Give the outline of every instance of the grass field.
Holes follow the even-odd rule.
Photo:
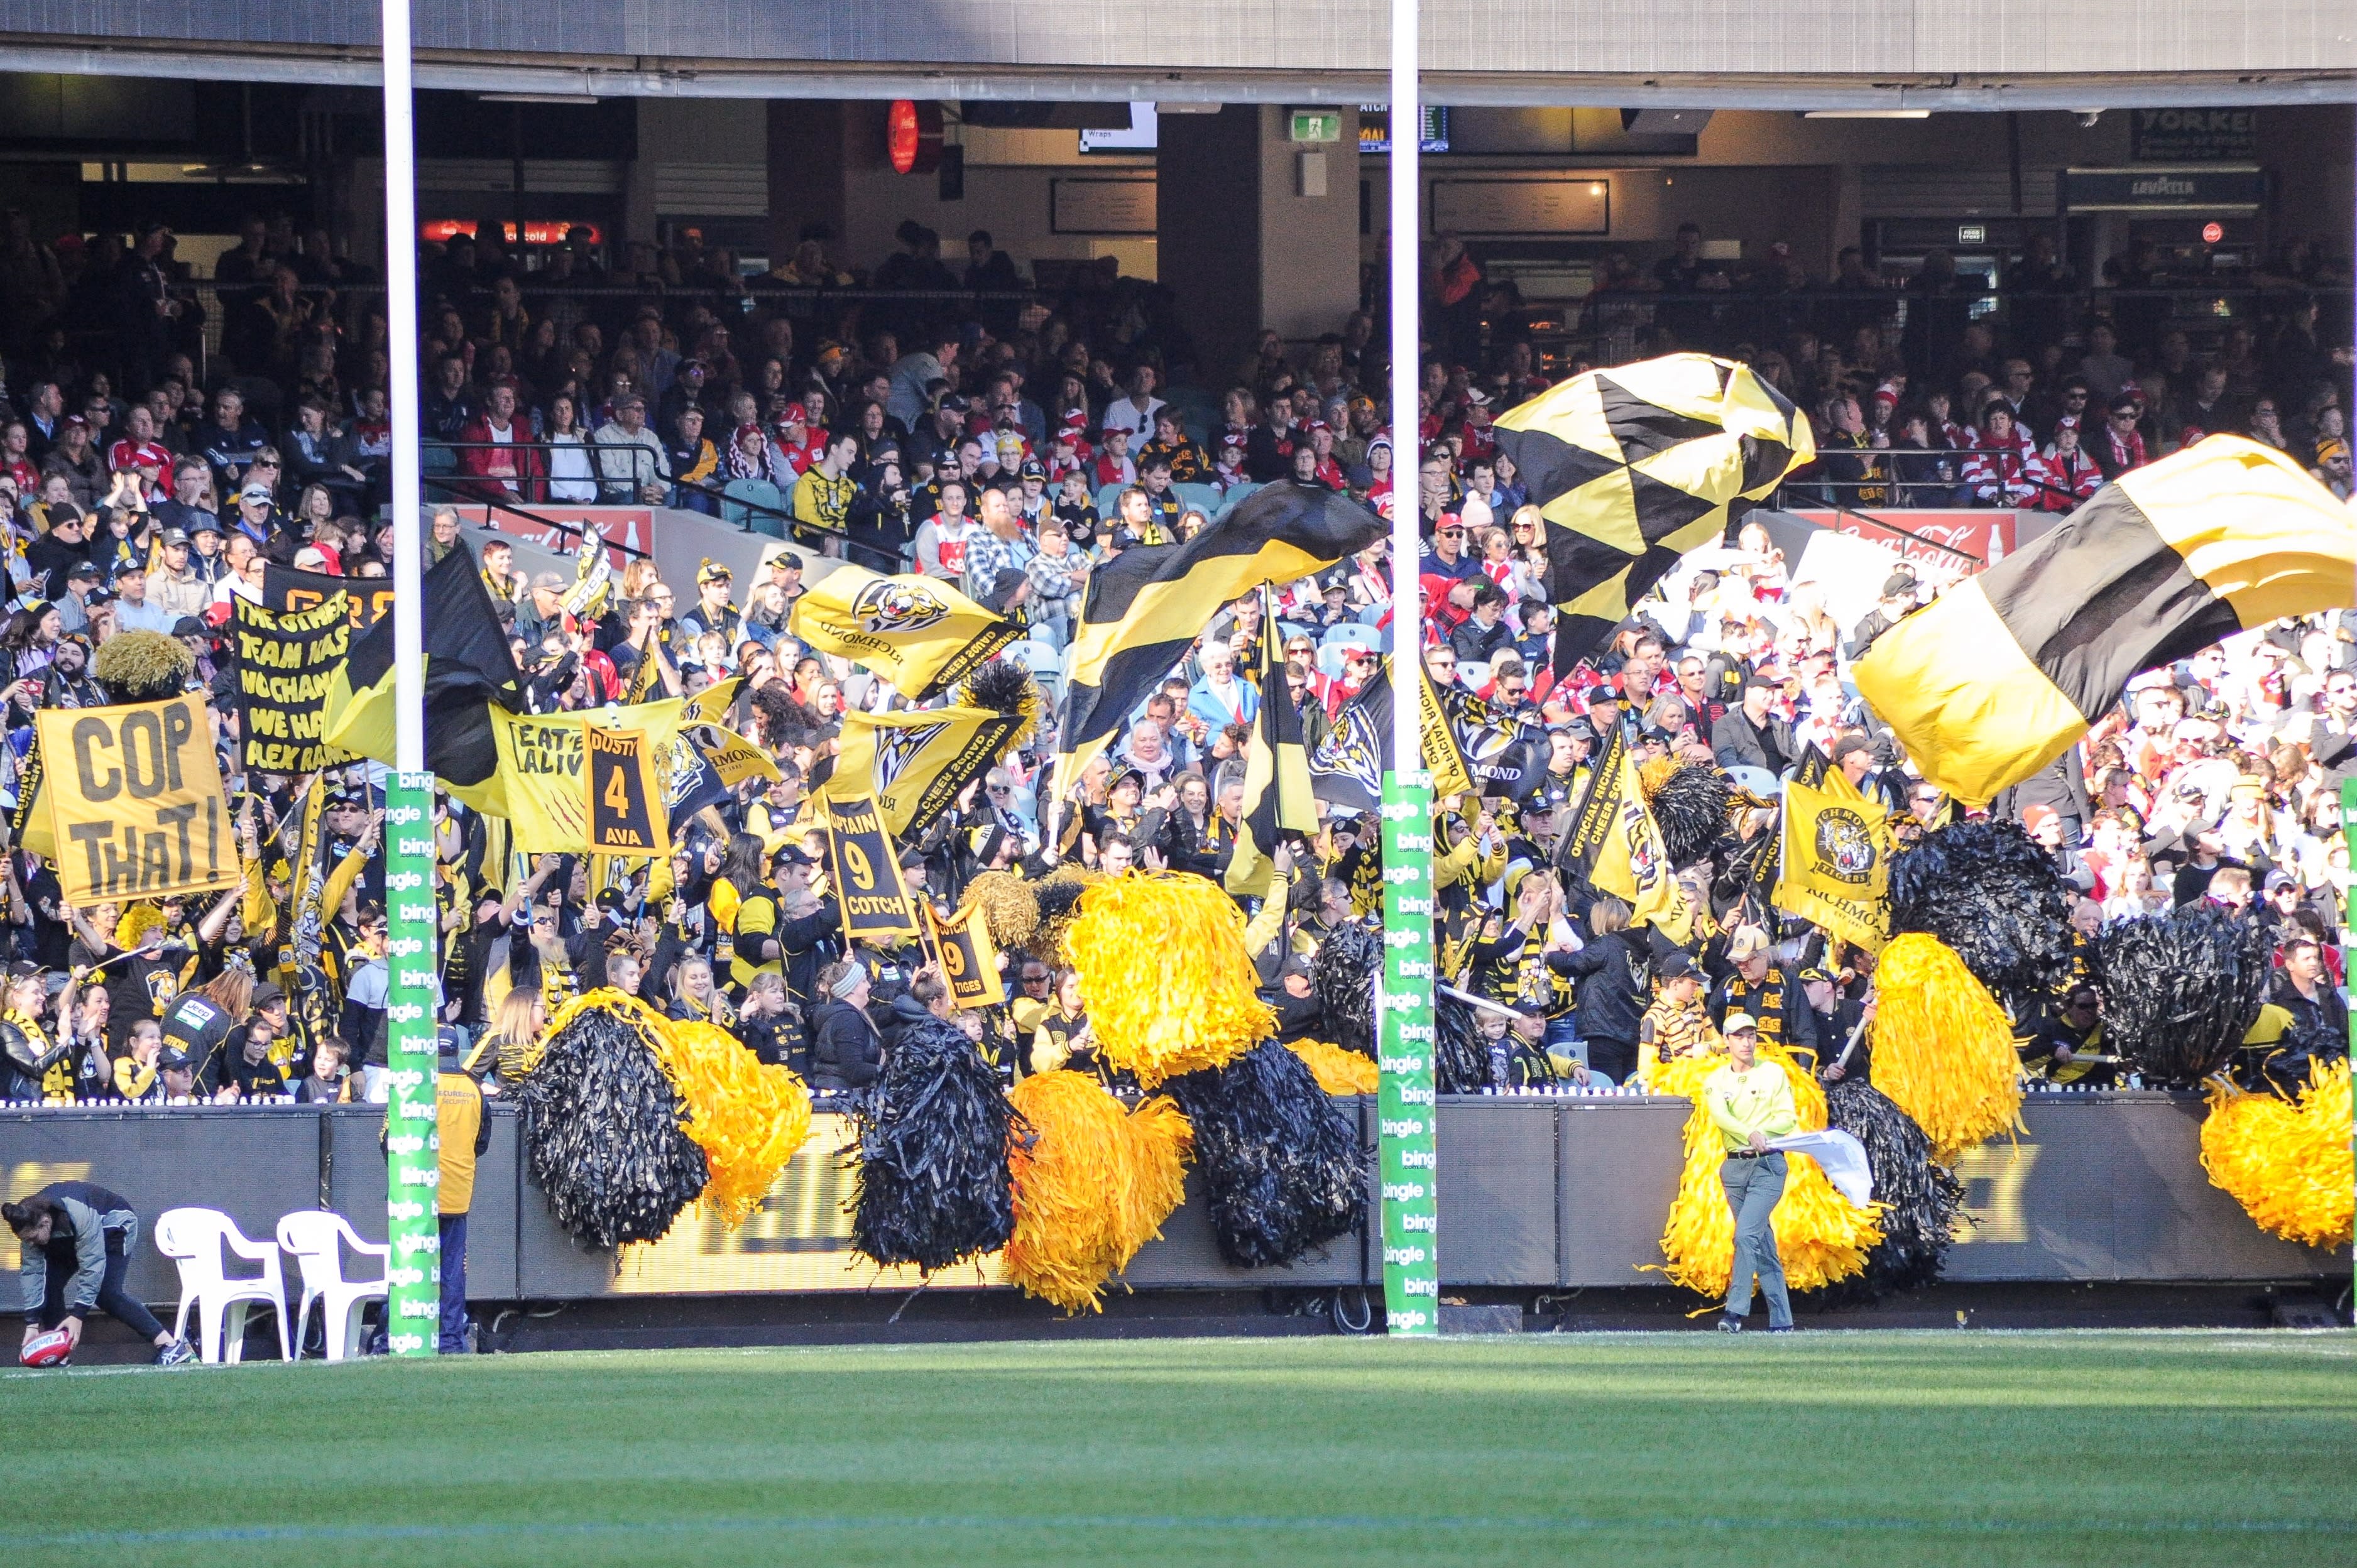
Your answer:
[[[1409,1345],[1335,1337],[545,1355],[445,1361],[0,1375],[0,1418],[13,1493],[0,1541],[2,1564],[404,1565],[764,1563],[1453,1564],[2097,1564],[2323,1563],[2357,1562],[2357,1336],[2210,1333],[1546,1336]]]

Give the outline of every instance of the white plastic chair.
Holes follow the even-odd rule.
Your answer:
[[[176,1261],[182,1290],[174,1326],[175,1337],[183,1337],[192,1305],[198,1314],[205,1363],[240,1362],[247,1315],[257,1305],[273,1308],[283,1358],[292,1360],[280,1252],[275,1243],[249,1241],[224,1213],[197,1207],[167,1210],[156,1220],[154,1239],[159,1252]],[[231,1277],[227,1272],[223,1249],[242,1260],[262,1265],[257,1277]]]
[[[390,1245],[368,1243],[361,1240],[340,1215],[322,1210],[306,1210],[285,1215],[275,1227],[278,1246],[296,1259],[303,1284],[301,1302],[294,1319],[294,1341],[299,1345],[314,1303],[322,1304],[324,1349],[328,1361],[340,1360],[359,1353],[362,1328],[361,1305],[371,1300],[385,1300],[388,1291],[386,1273]],[[349,1280],[343,1277],[340,1247],[380,1261],[373,1279]]]

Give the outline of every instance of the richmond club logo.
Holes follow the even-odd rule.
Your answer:
[[[852,604],[852,616],[860,631],[877,635],[916,632],[944,622],[951,613],[948,604],[926,585],[885,578],[870,583],[860,590]]]
[[[1845,883],[1861,886],[1869,885],[1878,853],[1867,821],[1856,812],[1838,807],[1821,811],[1814,828],[1814,853],[1823,873]]]
[[[949,727],[945,723],[877,730],[873,774],[876,792],[880,795],[888,791],[903,771],[931,741]]]
[[[1372,798],[1381,797],[1381,766],[1378,742],[1373,725],[1362,708],[1354,703],[1344,707],[1327,740],[1311,757],[1308,769],[1313,773],[1347,778]]]

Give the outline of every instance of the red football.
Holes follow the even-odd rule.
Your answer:
[[[43,1368],[63,1366],[70,1360],[73,1347],[71,1337],[63,1328],[39,1334],[25,1344],[20,1358],[22,1364],[27,1367]]]

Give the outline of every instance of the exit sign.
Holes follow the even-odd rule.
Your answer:
[[[1340,112],[1330,110],[1294,110],[1290,115],[1290,140],[1295,143],[1333,143],[1341,140]]]
[[[1986,242],[1986,229],[1985,225],[1975,224],[1964,224],[1958,227],[1958,242],[1964,244],[1981,244]]]

